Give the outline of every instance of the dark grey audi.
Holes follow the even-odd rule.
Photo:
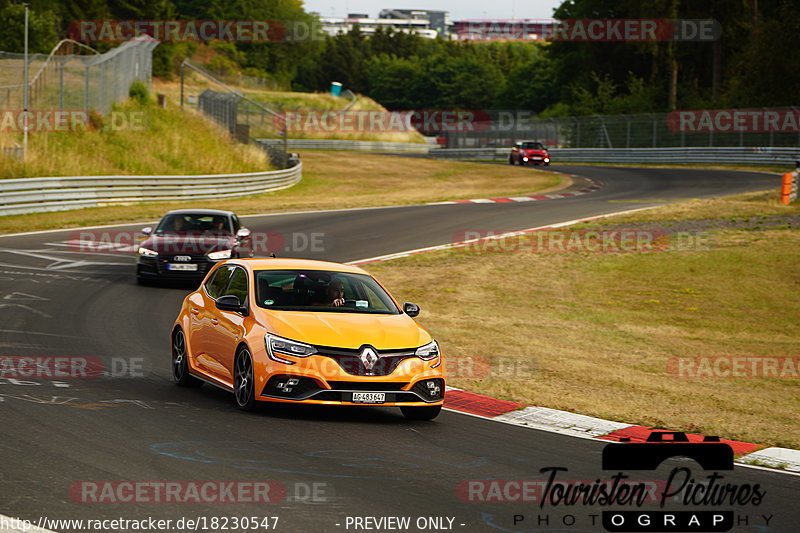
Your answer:
[[[241,226],[240,220],[235,213],[229,211],[213,210],[174,210],[165,214],[155,229],[148,227],[141,229],[146,238],[138,247],[137,279],[140,284],[152,280],[201,280],[215,263],[232,258],[253,257],[252,237],[250,230]]]

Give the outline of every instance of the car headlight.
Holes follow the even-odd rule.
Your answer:
[[[229,250],[225,250],[213,252],[207,254],[209,259],[214,260],[230,259],[232,252],[229,248]]]
[[[297,357],[307,357],[317,353],[316,348],[312,346],[273,335],[267,334],[265,337],[265,343],[269,358],[274,361],[286,364],[294,364],[294,362],[289,360],[284,359],[278,356],[277,353],[291,355]]]
[[[415,351],[415,355],[421,359],[426,361],[430,361],[440,356],[439,349],[437,342],[435,340],[419,348]]]
[[[145,257],[154,257],[158,256],[158,252],[143,247],[139,247],[138,252],[139,255]]]

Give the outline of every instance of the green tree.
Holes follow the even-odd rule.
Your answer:
[[[413,109],[417,101],[409,86],[409,80],[414,80],[424,76],[421,67],[417,62],[407,59],[382,55],[372,59],[369,64],[368,71],[369,95],[390,110],[406,110]]]
[[[58,41],[57,31],[58,17],[50,10],[40,11],[29,9],[29,52],[34,53],[49,53]],[[24,49],[24,5],[8,3],[0,9],[0,27],[4,28],[0,36],[0,51],[23,53]]]

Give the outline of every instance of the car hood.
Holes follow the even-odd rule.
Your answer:
[[[268,330],[276,335],[312,345],[356,349],[364,345],[370,345],[379,350],[415,348],[426,344],[432,340],[430,335],[406,314],[386,315],[328,312],[268,311],[260,309],[268,325]]]
[[[164,235],[152,235],[140,244],[140,246],[162,254],[202,254],[222,250],[232,249],[235,239],[231,236],[227,236],[200,234],[166,234]]]
[[[546,150],[536,149],[524,149],[520,150],[520,152],[525,155],[544,155],[547,153]]]

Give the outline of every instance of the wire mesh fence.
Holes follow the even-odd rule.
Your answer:
[[[532,117],[530,112],[508,111],[493,111],[477,113],[480,119],[437,135],[444,138],[444,145],[449,148],[507,147],[522,139],[537,140],[551,148],[650,148],[703,147],[800,146],[800,107],[787,108],[681,111],[665,113],[618,115],[599,115],[542,119]]]
[[[99,53],[74,41],[66,40],[60,42],[50,54],[28,54],[29,81],[29,109],[46,110],[93,110],[103,113],[109,112],[113,103],[127,98],[131,83],[135,80],[140,80],[149,86],[152,73],[152,52],[159,42],[145,36],[128,41],[106,53]],[[0,110],[22,110],[24,105],[24,54],[0,52]]]
[[[257,101],[235,89],[211,72],[188,61],[184,61],[181,67],[181,78],[182,88],[181,105],[191,102],[190,98],[183,98],[183,85],[191,75],[195,86],[199,82],[209,85],[214,89],[205,89],[196,97],[197,108],[244,142],[251,138],[285,138],[285,120],[280,106]]]

